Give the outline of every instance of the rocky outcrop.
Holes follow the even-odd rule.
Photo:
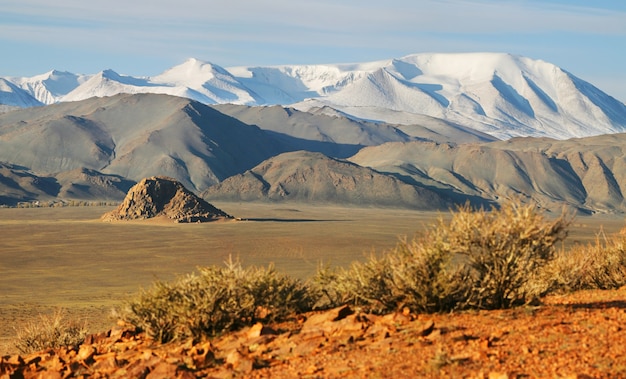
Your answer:
[[[325,311],[294,315],[293,320],[278,324],[258,324],[211,339],[196,341],[191,340],[159,344],[133,325],[119,323],[108,331],[87,336],[80,346],[49,349],[38,352],[0,356],[0,378],[191,378],[398,378],[520,378],[623,378],[626,352],[626,321],[625,302],[626,286],[618,290],[592,290],[544,298],[542,306],[493,311],[461,312],[416,315],[406,311],[383,315],[366,314],[346,306]]]
[[[130,189],[123,202],[114,210],[101,216],[104,221],[149,219],[163,216],[176,222],[204,222],[222,219],[229,219],[233,217],[198,197],[187,189],[179,182],[174,179],[165,177],[150,177],[142,180]]]
[[[57,378],[84,377],[183,378],[209,377],[214,378],[249,377],[274,377],[265,370],[278,366],[288,366],[310,356],[327,355],[343,346],[350,345],[358,349],[391,342],[390,336],[408,332],[415,338],[423,338],[435,331],[434,322],[416,320],[411,315],[398,313],[382,316],[362,314],[345,306],[319,313],[311,313],[298,316],[298,320],[277,328],[259,323],[235,332],[228,333],[217,338],[196,343],[190,340],[177,343],[159,344],[149,338],[136,327],[122,322],[108,331],[87,336],[84,342],[78,347],[65,347],[28,354],[0,357],[0,377],[36,378],[41,377]],[[355,377],[353,369],[346,372],[346,366],[336,370],[332,366],[307,368],[280,377]]]

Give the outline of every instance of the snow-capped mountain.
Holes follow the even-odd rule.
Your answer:
[[[17,85],[8,80],[4,78],[0,78],[0,105],[15,107],[30,107],[44,105],[36,99],[27,91],[18,87]]]
[[[189,59],[182,64],[174,67],[157,76],[150,78],[150,83],[160,83],[165,85],[169,88],[177,88],[175,92],[169,91],[164,93],[190,98],[208,104],[230,103],[241,104],[248,104],[252,105],[262,102],[258,97],[229,72],[225,69],[215,64],[200,61],[196,59]]]
[[[55,103],[61,101],[64,96],[82,84],[91,77],[87,75],[79,75],[64,71],[53,70],[46,73],[28,78],[13,78],[14,83],[27,92],[41,103],[46,105]]]
[[[390,61],[340,90],[327,96],[315,98],[300,103],[295,107],[305,110],[326,105],[342,111],[353,116],[369,119],[383,119],[388,122],[411,123],[415,114],[427,115],[458,123],[504,139],[516,136],[546,136],[560,139],[626,131],[626,105],[607,95],[592,85],[554,65],[546,62],[507,54],[483,53],[467,54],[418,54]]]
[[[120,74],[109,69],[92,76],[86,81],[72,90],[60,99],[60,101],[76,101],[94,97],[110,96],[121,93],[133,94],[138,93],[150,93],[165,94],[188,98],[207,104],[231,103],[240,104],[255,104],[259,102],[256,96],[227,71],[223,68],[214,64],[193,59],[189,59],[182,64],[174,67],[154,77],[134,77]]]
[[[119,93],[161,93],[190,98],[207,104],[288,105],[300,110],[345,115],[353,118],[407,125],[419,125],[427,116],[471,128],[504,139],[516,136],[543,136],[561,139],[626,131],[626,105],[604,93],[589,83],[554,65],[543,61],[502,53],[466,53],[462,54],[416,54],[397,59],[363,63],[324,65],[289,65],[266,67],[239,67],[223,68],[214,64],[191,59],[154,77],[133,77],[106,70],[94,75],[84,76],[54,71],[34,78],[5,78],[4,88],[12,84],[23,91],[3,91],[0,103],[18,105],[24,107],[36,105],[24,101],[24,92],[44,104],[113,95]]]

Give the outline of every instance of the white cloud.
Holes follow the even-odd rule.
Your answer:
[[[297,29],[303,31],[354,32],[354,38],[358,38],[358,32],[399,30],[403,31],[449,33],[464,33],[519,32],[540,33],[544,31],[555,31],[616,34],[626,34],[626,13],[619,11],[560,5],[547,2],[435,0],[345,1],[338,1],[234,0],[225,2],[186,0],[122,0],[98,1],[58,0],[54,2],[39,0],[5,0],[0,7],[5,12],[34,17],[35,22],[48,19],[52,23],[75,20],[113,27],[132,28],[137,25],[155,28],[160,25],[169,31],[173,28],[201,29],[201,25],[216,23],[223,25],[232,25],[232,30],[250,28],[256,26]]]

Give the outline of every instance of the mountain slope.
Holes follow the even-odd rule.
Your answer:
[[[344,161],[333,159],[318,153],[299,151],[282,154],[265,161],[250,170],[227,179],[203,192],[201,196],[209,201],[221,200],[226,201],[285,201],[323,203],[331,203],[347,205],[404,207],[419,209],[445,209],[451,204],[436,193],[428,189],[407,184],[393,177]]]
[[[57,195],[60,188],[59,184],[52,178],[40,178],[22,167],[0,162],[0,205],[15,205],[20,202],[26,202],[52,199]]]
[[[348,160],[357,164],[402,177],[406,182],[419,184],[451,193],[472,196],[495,202],[517,195],[535,201],[541,206],[558,212],[564,204],[585,213],[610,213],[626,211],[626,204],[624,200],[626,177],[626,134],[615,134],[562,141],[549,139],[523,138],[480,144],[455,145],[417,142],[401,143],[390,143],[363,149]]]
[[[26,91],[20,88],[16,85],[8,80],[0,77],[0,105],[12,107],[33,107],[42,105],[43,104]]]
[[[546,136],[561,139],[626,131],[626,105],[605,94],[590,84],[547,62],[506,54],[484,53],[468,54],[418,54],[390,61],[381,67],[338,91],[327,96],[313,99],[300,103],[297,108],[305,110],[315,106],[327,105],[341,110],[356,117],[382,119],[388,122],[399,122],[390,110],[407,114],[421,114],[440,118],[467,126],[503,139],[515,136]]]
[[[207,104],[286,105],[305,111],[325,109],[327,113],[337,112],[355,119],[407,125],[421,125],[426,118],[439,119],[439,124],[459,125],[503,139],[519,136],[542,136],[560,139],[622,132],[626,131],[626,105],[607,95],[589,83],[554,65],[543,61],[503,53],[466,53],[462,54],[414,54],[397,59],[351,64],[307,65],[290,65],[266,67],[239,67],[223,68],[212,63],[191,59],[156,76],[150,77],[132,77],[107,70],[93,76],[75,76],[54,71],[46,78],[4,78],[42,102],[82,100],[94,96],[109,96],[119,93],[156,93],[187,97]],[[0,102],[30,106],[18,101],[18,92],[13,91]]]
[[[491,136],[445,123],[437,123],[430,119],[426,119],[416,125],[394,125],[383,123],[377,123],[352,119],[341,114],[328,114],[325,109],[317,112],[304,112],[291,108],[286,108],[279,106],[256,107],[228,104],[222,104],[212,106],[221,112],[231,116],[245,123],[258,126],[264,130],[274,132],[286,138],[295,150],[305,150],[321,152],[326,155],[340,158],[344,158],[354,154],[363,146],[370,146],[393,141],[430,140],[442,142],[453,142],[462,143],[491,141],[496,139]]]
[[[411,136],[392,125],[352,120],[346,117],[304,113],[296,110],[279,107],[252,107],[231,105],[209,106],[184,98],[152,94],[122,94],[113,96],[25,109],[0,114],[0,161],[21,167],[34,178],[49,178],[59,187],[52,193],[30,192],[26,189],[19,195],[11,195],[12,199],[43,199],[49,197],[77,199],[120,199],[131,184],[146,177],[162,175],[177,179],[193,191],[201,191],[232,176],[250,169],[264,160],[283,152],[305,149],[339,157],[351,156],[364,146],[393,141],[408,141],[420,139],[417,135],[447,140],[451,139],[465,142],[489,140],[489,136],[448,128],[454,136],[443,135],[448,129],[442,128],[437,132],[417,125],[411,126]],[[263,128],[246,124],[255,122]],[[219,111],[232,114],[235,118]]]
[[[284,151],[285,147],[258,128],[244,124],[200,103],[186,99],[162,95],[143,94],[139,95],[120,95],[77,102],[63,103],[35,109],[28,109],[0,114],[0,160],[28,168],[38,175],[55,175],[62,172],[85,168],[135,181],[154,175],[165,175],[179,179],[187,188],[201,190],[226,178],[249,169],[265,159]]]

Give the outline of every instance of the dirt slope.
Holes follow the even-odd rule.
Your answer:
[[[197,377],[292,378],[501,378],[626,378],[626,288],[610,291],[584,291],[569,295],[545,298],[542,306],[498,311],[477,311],[452,314],[420,315],[401,313],[384,316],[367,315],[346,307],[299,316],[291,322],[278,325],[258,325],[208,341],[158,345],[133,327],[119,325],[106,332],[89,336],[80,348],[49,350],[28,355],[11,355],[0,358],[0,376],[32,378],[41,375],[51,377],[77,377],[81,376],[155,378],[160,377],[193,378]]]

